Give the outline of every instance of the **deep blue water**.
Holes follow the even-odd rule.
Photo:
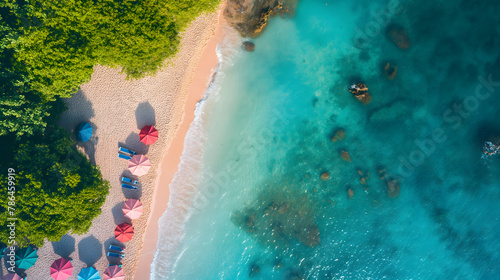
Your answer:
[[[220,90],[208,97],[206,139],[204,146],[202,179],[196,186],[196,200],[189,205],[185,234],[176,250],[173,265],[160,246],[154,263],[155,279],[252,279],[500,279],[500,156],[482,157],[482,148],[485,141],[500,134],[500,57],[500,1],[331,1],[302,0],[293,19],[273,18],[264,34],[255,40],[256,52],[239,52],[223,65],[219,76]],[[398,48],[386,35],[387,25],[397,23],[405,29],[412,45],[406,50]],[[373,101],[365,106],[346,89],[354,82],[364,82],[368,87]],[[391,67],[397,66],[397,74],[391,81],[383,68],[389,62]],[[330,139],[339,128],[345,132],[345,140],[334,142]],[[164,226],[159,232],[167,243],[169,237]],[[348,151],[351,161],[342,160],[341,151]],[[399,191],[389,190],[387,181],[399,186]],[[330,180],[319,179],[322,172],[329,172]],[[359,182],[364,176],[366,184]]]

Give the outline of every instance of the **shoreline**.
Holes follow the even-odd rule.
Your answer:
[[[195,117],[195,110],[198,103],[204,96],[213,77],[215,69],[219,62],[215,49],[224,36],[223,31],[225,24],[222,12],[225,4],[223,2],[217,12],[217,24],[213,35],[206,44],[199,60],[192,73],[191,77],[187,77],[189,86],[187,90],[188,94],[187,99],[184,105],[182,120],[173,140],[168,147],[160,163],[158,170],[154,188],[153,200],[151,204],[151,212],[148,218],[146,230],[142,238],[143,245],[139,253],[133,280],[150,279],[151,267],[157,247],[159,228],[159,220],[166,210],[169,204],[170,188],[169,186],[172,181],[181,161],[181,157],[184,150],[184,143],[187,132]]]

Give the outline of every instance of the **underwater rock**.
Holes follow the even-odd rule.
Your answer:
[[[303,229],[298,231],[296,235],[301,243],[309,247],[314,247],[319,245],[320,239],[320,234],[319,229],[316,224],[312,224],[303,228]]]
[[[328,172],[323,172],[320,177],[322,179],[320,180],[326,181],[330,179],[330,176]]]
[[[399,194],[400,188],[400,184],[398,180],[389,176],[385,168],[380,168],[378,169],[379,175],[381,180],[385,181],[385,182],[387,186],[387,195],[392,198],[396,198]]]
[[[361,176],[359,180],[360,184],[365,185],[368,183],[366,181],[369,177],[369,173],[368,171],[365,177],[364,173],[359,169],[357,169],[358,174]]]
[[[359,84],[354,84],[349,87],[348,90],[360,101],[365,105],[371,103],[372,99],[371,95],[370,94],[366,85],[362,83],[357,83]]]
[[[340,152],[340,156],[344,161],[349,162],[351,162],[350,154],[347,152],[349,151],[343,150]]]
[[[387,62],[384,68],[385,72],[387,76],[390,80],[393,80],[397,73],[398,67],[398,66],[391,66],[389,62]]]
[[[393,23],[388,25],[386,29],[386,33],[387,37],[401,49],[405,49],[404,50],[408,49],[411,45],[410,39],[407,32],[405,28],[400,25],[396,23]]]
[[[281,214],[286,214],[288,210],[289,206],[288,204],[284,203],[280,205],[278,209],[278,212]]]
[[[242,47],[245,51],[252,52],[255,50],[255,44],[249,41],[246,41],[242,43]]]
[[[258,265],[254,264],[252,264],[250,268],[249,278],[250,277],[255,277],[260,271],[260,267]]]
[[[400,188],[400,182],[395,179],[391,179],[393,180],[389,180],[386,182],[388,189],[387,187],[387,192],[388,196],[392,198],[396,198],[399,194]]]
[[[500,153],[500,137],[498,137],[494,139],[491,139],[491,141],[486,141],[483,147],[483,152],[484,154],[489,156],[494,155]]]
[[[338,129],[335,133],[333,137],[332,136],[331,141],[335,142],[340,141],[342,141],[345,137],[345,131],[341,129]]]
[[[226,3],[226,7],[224,10],[224,16],[228,24],[234,28],[240,33],[243,38],[248,36],[254,38],[260,35],[267,26],[269,18],[276,15],[284,16],[285,14],[293,15],[298,0],[228,0]]]
[[[255,224],[254,226],[255,218],[255,212],[253,212],[253,213],[245,218],[245,222],[247,227],[245,228],[244,228],[247,232],[251,232],[255,231]]]
[[[354,194],[354,191],[350,188],[349,187],[347,193],[348,191],[348,199],[352,199]]]

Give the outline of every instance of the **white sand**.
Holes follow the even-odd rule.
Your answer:
[[[67,235],[58,243],[47,242],[38,252],[40,257],[35,266],[26,271],[28,279],[50,280],[49,267],[60,256],[73,258],[74,271],[71,279],[75,279],[82,268],[93,265],[102,275],[110,261],[115,263],[120,260],[106,258],[107,248],[110,244],[120,244],[114,237],[114,230],[117,224],[127,221],[121,209],[126,198],[140,198],[144,206],[144,212],[140,219],[133,221],[135,232],[134,238],[126,244],[126,255],[122,262],[128,280],[132,279],[137,266],[138,256],[142,246],[143,236],[151,209],[158,166],[180,127],[184,117],[185,105],[192,82],[201,83],[205,89],[210,79],[209,72],[204,79],[192,81],[195,71],[200,65],[200,59],[209,39],[213,36],[218,22],[217,13],[201,16],[195,20],[183,35],[181,50],[176,58],[172,60],[173,64],[166,67],[155,76],[127,82],[125,75],[119,74],[119,70],[97,66],[89,83],[82,85],[81,90],[66,102],[69,109],[62,116],[61,123],[67,130],[73,130],[81,121],[90,121],[94,129],[94,136],[90,141],[79,147],[100,167],[104,179],[109,181],[112,187],[99,217],[94,220],[89,232],[83,236]],[[122,190],[119,179],[122,174],[127,174],[128,161],[118,158],[118,148],[120,144],[139,153],[147,154],[153,164],[150,173],[139,178],[141,187],[139,191]],[[139,129],[145,125],[155,125],[159,132],[159,140],[150,147],[139,142]],[[155,201],[165,200],[165,205],[168,200],[168,195]],[[203,92],[196,93],[201,98]]]

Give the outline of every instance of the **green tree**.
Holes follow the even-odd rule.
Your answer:
[[[50,127],[42,139],[30,140],[18,146],[14,156],[14,160],[8,165],[16,170],[15,215],[16,219],[16,241],[22,247],[31,244],[42,246],[45,238],[51,241],[56,241],[69,232],[80,234],[86,233],[92,224],[92,220],[102,213],[100,209],[109,191],[109,185],[108,181],[103,181],[99,169],[91,164],[84,155],[77,151],[67,132],[59,127],[54,128]],[[5,221],[9,214],[6,210],[8,203],[8,197],[7,188],[0,188],[0,220]],[[0,231],[0,241],[7,242],[9,234],[8,228],[3,225]],[[3,166],[3,170],[0,174],[0,184],[7,186],[6,166]]]

